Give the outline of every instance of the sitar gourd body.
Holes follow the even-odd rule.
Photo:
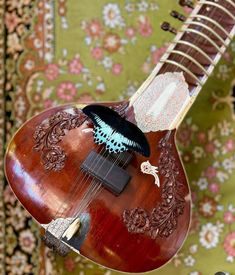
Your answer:
[[[81,228],[86,227],[80,239],[79,233],[68,242],[71,248],[88,258],[100,264],[116,270],[131,272],[142,272],[155,269],[167,262],[179,249],[187,234],[190,218],[190,198],[189,189],[185,175],[175,144],[175,130],[154,132],[146,134],[151,152],[149,158],[135,152],[126,169],[131,178],[122,192],[118,195],[114,194],[103,186],[97,193],[94,188],[90,194],[89,204],[83,207],[84,195],[92,184],[93,177],[83,179],[83,173],[80,168],[88,154],[93,150],[99,151],[100,145],[95,145],[92,131],[93,125],[82,111],[74,105],[50,109],[36,116],[27,122],[16,134],[9,145],[5,162],[7,178],[15,194],[22,204],[37,222],[45,228],[55,220],[72,218],[78,213],[81,218]],[[132,112],[128,107],[128,102],[107,104],[124,117],[132,116]],[[157,176],[161,185],[156,185],[154,175],[143,173],[139,167],[147,161],[158,169]],[[59,224],[54,228],[54,233],[57,237],[64,228]],[[103,164],[99,162],[97,169]]]

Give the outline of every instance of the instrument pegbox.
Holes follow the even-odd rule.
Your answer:
[[[165,31],[168,31],[174,34],[177,34],[177,29],[171,26],[172,25],[168,22],[163,22],[161,25],[161,29]]]

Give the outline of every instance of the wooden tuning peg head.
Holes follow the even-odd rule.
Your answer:
[[[170,15],[175,18],[183,22],[187,21],[186,20],[186,17],[178,12],[174,10],[172,11],[171,11]]]
[[[177,34],[177,32],[176,28],[175,28],[170,25],[171,24],[167,22],[163,22],[161,26],[161,29],[165,31],[168,31],[174,34]]]
[[[184,7],[188,7],[192,9],[194,8],[194,2],[191,0],[179,0],[179,4]]]

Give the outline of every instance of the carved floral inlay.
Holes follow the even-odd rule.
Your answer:
[[[167,136],[160,140],[159,145],[160,150],[161,150],[159,162],[159,172],[164,178],[162,185],[161,202],[150,212],[149,212],[142,208],[136,208],[129,210],[125,210],[123,213],[123,220],[127,228],[130,233],[136,233],[145,234],[149,235],[152,239],[156,239],[158,237],[168,237],[174,232],[177,227],[178,221],[178,217],[183,214],[184,209],[185,205],[185,201],[184,196],[182,190],[183,186],[179,180],[179,168],[177,164],[176,165],[176,160],[173,154],[173,145],[169,141]]]
[[[73,108],[73,114],[64,111],[56,113],[56,114],[49,118],[37,127],[34,134],[34,138],[36,143],[34,147],[35,150],[41,152],[41,158],[44,166],[46,170],[51,170],[58,171],[64,168],[66,158],[66,154],[58,144],[62,139],[63,135],[64,137],[67,131],[80,127],[87,118],[85,114],[80,110],[76,108]]]
[[[34,134],[35,146],[33,147],[35,151],[41,152],[41,159],[45,169],[48,170],[59,171],[64,168],[66,158],[66,154],[58,144],[66,134],[66,132],[76,128],[80,127],[86,119],[88,119],[86,115],[81,110],[77,108],[73,108],[71,112],[67,112],[63,111],[59,112],[45,120],[38,126],[37,126]],[[111,108],[124,117],[125,115],[125,111],[128,105],[127,101],[122,103]]]

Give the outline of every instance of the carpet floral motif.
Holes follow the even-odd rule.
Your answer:
[[[12,135],[22,124],[28,118],[47,108],[70,102],[118,100],[127,98],[133,94],[158,62],[173,37],[160,29],[160,22],[169,21],[178,28],[181,23],[171,18],[168,12],[174,9],[186,14],[191,11],[178,6],[177,1],[154,0],[98,1],[94,8],[90,1],[42,0],[37,1],[21,0],[0,0],[0,84],[1,100],[5,99],[1,112],[6,105],[5,122],[1,119],[1,142],[7,143]],[[235,80],[235,39],[200,95],[179,129],[177,138],[178,144],[187,173],[192,191],[193,207],[192,220],[188,238],[179,252],[166,266],[149,274],[203,275],[223,271],[231,275],[235,272],[235,197],[234,192],[235,170],[235,133],[234,110]],[[112,275],[120,273],[103,269],[78,255],[71,254],[63,259],[42,245],[40,237],[40,229],[16,200],[7,184],[1,183],[0,202],[0,267],[7,274],[83,274]],[[5,23],[5,49],[3,43],[3,23]],[[1,162],[1,170],[0,179],[3,175]]]

